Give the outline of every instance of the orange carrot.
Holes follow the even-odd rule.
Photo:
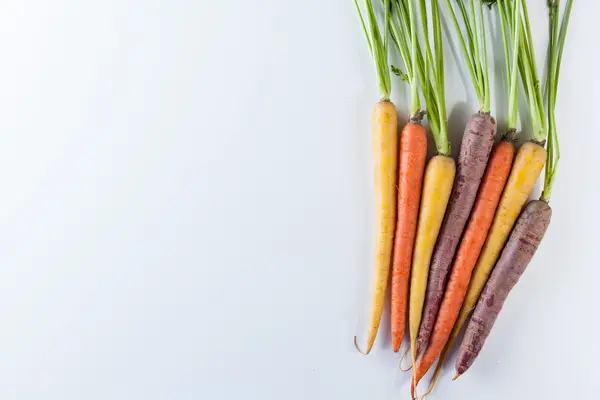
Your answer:
[[[434,328],[429,345],[415,368],[413,384],[416,385],[439,356],[447,342],[462,305],[472,273],[493,220],[502,192],[510,172],[515,152],[514,146],[510,141],[502,140],[494,148],[490,157],[468,225],[459,248]]]
[[[416,233],[420,201],[425,165],[427,149],[427,140],[425,128],[418,121],[412,120],[404,128],[400,137],[399,169],[397,218],[393,252],[391,290],[391,323],[393,351],[397,352],[401,346],[406,325],[409,279],[411,267],[413,247]]]

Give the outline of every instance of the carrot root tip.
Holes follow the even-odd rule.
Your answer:
[[[413,366],[412,364],[407,368],[406,369],[402,367],[402,364],[404,360],[410,349],[408,346],[400,360],[399,364],[399,368],[402,372],[406,372],[411,370]]]
[[[364,352],[359,348],[357,341],[357,336],[354,336],[354,345],[357,351],[364,356],[368,355],[370,351]]]

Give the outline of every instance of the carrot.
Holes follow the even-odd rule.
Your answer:
[[[536,200],[529,203],[525,208],[514,228],[507,244],[483,291],[467,327],[465,335],[459,351],[456,363],[456,379],[470,367],[481,350],[508,295],[527,267],[539,245],[549,225],[551,216],[551,208],[543,201]]]
[[[392,264],[391,293],[391,315],[392,345],[395,352],[400,349],[405,329],[407,309],[408,288],[413,248],[415,240],[419,207],[427,150],[427,139],[425,129],[420,123],[410,122],[403,128],[400,138],[398,200],[396,228]]]
[[[391,82],[388,60],[388,48],[389,10],[390,0],[384,2],[385,7],[384,32],[380,31],[371,0],[364,0],[369,23],[369,30],[365,23],[359,6],[356,0],[355,5],[375,64],[378,77],[381,99],[374,107],[372,129],[375,172],[376,214],[376,235],[372,305],[369,325],[366,351],[361,351],[358,346],[356,335],[354,341],[356,349],[363,354],[367,354],[372,350],[379,327],[383,310],[389,274],[393,244],[394,227],[396,216],[396,174],[398,159],[398,118],[395,106],[390,102]]]
[[[509,142],[503,140],[494,147],[485,173],[475,205],[458,251],[456,257],[440,309],[431,337],[430,343],[419,362],[414,372],[415,376],[415,382],[418,383],[437,359],[447,341],[462,304],[471,275],[491,223],[503,189],[507,180],[514,155],[514,146]]]
[[[441,307],[433,328],[431,340],[414,372],[414,381],[416,385],[427,372],[441,353],[441,357],[428,393],[432,391],[455,337],[468,314],[460,312],[476,264],[495,216],[497,207],[501,204],[500,209],[506,209],[506,200],[503,206],[500,200],[511,169],[515,151],[512,142],[515,136],[518,111],[517,80],[519,32],[512,30],[512,63],[510,46],[511,40],[506,30],[508,24],[503,13],[501,18],[506,61],[506,72],[510,83],[508,89],[508,109],[507,132],[493,150],[473,208],[473,211],[456,255]],[[460,36],[460,30],[452,4],[448,1],[447,3]],[[459,8],[464,9],[463,1],[458,1]],[[521,164],[517,161],[516,168]],[[468,20],[464,23],[468,27]],[[463,16],[468,13],[462,12]]]
[[[471,1],[470,14],[462,0],[455,0],[461,11],[470,47],[467,47],[451,1],[446,0],[451,12],[475,91],[479,100],[479,111],[470,117],[466,125],[461,145],[458,162],[457,175],[445,218],[436,244],[431,263],[422,320],[419,331],[417,343],[417,354],[427,346],[443,296],[447,277],[461,237],[472,209],[482,177],[486,167],[496,132],[496,121],[490,114],[490,91],[489,74],[487,66],[487,47],[483,14],[483,3],[479,2],[478,7]]]
[[[561,57],[573,1],[568,0],[561,28],[559,33],[559,5],[557,0],[549,3],[550,11],[550,47],[548,60],[549,70],[547,77],[548,99],[548,152],[549,158],[545,176],[544,190],[540,199],[529,202],[520,216],[485,287],[467,327],[464,339],[461,345],[456,363],[456,378],[465,373],[473,363],[480,352],[509,294],[524,272],[537,250],[550,223],[552,212],[549,202],[558,162],[560,156],[555,114],[556,97]]]
[[[409,280],[413,249],[416,233],[427,151],[427,140],[425,128],[420,124],[423,114],[420,108],[420,103],[417,78],[418,72],[417,54],[422,57],[418,51],[416,37],[416,29],[411,5],[402,0],[402,2],[393,1],[392,5],[391,32],[392,38],[398,49],[407,71],[406,78],[410,82],[412,94],[410,113],[411,117],[401,133],[399,154],[397,218],[392,263],[391,294],[391,318],[392,346],[395,353],[400,349],[405,331]],[[402,6],[404,12],[399,11]]]
[[[450,148],[447,137],[447,121],[445,99],[444,74],[444,62],[442,44],[442,32],[439,7],[437,1],[431,2],[431,16],[433,32],[434,51],[432,53],[429,40],[428,11],[423,0],[420,4],[421,27],[423,31],[423,39],[427,62],[426,67],[423,71],[424,79],[421,79],[421,86],[428,109],[428,118],[438,154],[430,160],[426,168],[420,206],[418,224],[413,253],[410,282],[409,313],[409,328],[411,348],[412,365],[416,364],[416,339],[421,320],[430,262],[433,251],[446,210],[452,189],[456,172],[456,165],[453,159],[449,156]],[[409,7],[412,1],[408,1]]]
[[[411,337],[411,343],[413,360],[416,359],[416,338],[421,321],[421,316],[424,302],[430,262],[434,247],[442,222],[450,196],[456,170],[454,160],[447,156],[438,155],[431,159],[427,166],[423,188],[422,201],[419,216],[419,222],[415,244],[413,259],[411,282],[409,326]]]

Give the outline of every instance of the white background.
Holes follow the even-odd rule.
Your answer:
[[[19,400],[222,399],[276,400],[325,399],[408,399],[409,375],[397,371],[398,355],[391,353],[386,319],[370,357],[359,356],[351,343],[355,333],[364,341],[368,308],[373,240],[373,186],[369,127],[371,110],[378,97],[373,66],[351,1],[199,0],[6,0],[0,11],[0,398]],[[597,71],[598,2],[576,1],[564,59],[558,109],[563,155],[552,204],[555,212],[551,227],[534,261],[509,299],[482,354],[468,374],[453,384],[450,363],[432,399],[592,399],[598,396],[597,304],[600,300],[596,228],[600,222],[597,160],[600,137],[597,126],[599,81]],[[477,107],[468,77],[458,71],[456,53],[447,46],[447,95],[452,141],[457,151],[465,120]],[[545,1],[529,1],[540,66],[547,39]],[[395,77],[393,97],[404,119],[408,105],[405,86]],[[502,129],[507,107],[501,91],[493,108]],[[497,41],[495,50],[500,78],[503,52]]]

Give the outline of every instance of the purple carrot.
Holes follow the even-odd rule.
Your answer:
[[[461,345],[456,363],[456,379],[467,371],[480,352],[510,292],[526,269],[541,242],[550,222],[552,210],[546,202],[539,200],[529,201],[521,214],[497,263],[483,291],[467,327],[465,335]]]
[[[477,195],[478,189],[488,161],[496,132],[496,120],[487,113],[476,113],[470,117],[465,129],[459,156],[457,173],[453,190],[448,206],[447,211],[432,258],[426,295],[421,324],[417,340],[417,353],[425,349],[428,343],[443,296],[447,276],[459,242]]]

